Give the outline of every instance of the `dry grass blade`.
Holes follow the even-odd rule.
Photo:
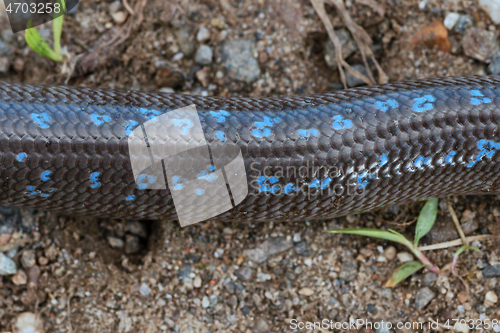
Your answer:
[[[347,87],[345,73],[343,69],[343,63],[344,61],[342,55],[342,45],[338,37],[335,33],[331,22],[325,10],[324,4],[324,0],[310,0],[313,7],[322,21],[324,25],[331,40],[335,47],[336,58],[341,79],[343,85],[346,89]]]
[[[463,240],[461,239],[457,239],[455,240],[441,243],[418,247],[419,251],[424,251],[440,249],[448,248],[457,246],[461,246],[463,244]],[[465,239],[467,243],[469,243],[477,240],[478,241],[486,240],[491,239],[500,238],[500,235],[477,235],[479,236],[474,236],[466,237]]]
[[[463,231],[457,216],[453,208],[449,199],[448,197],[446,200],[446,201],[449,212],[455,225],[456,229],[460,236],[464,245],[467,245],[466,235],[465,237],[464,231]]]
[[[328,34],[334,45],[336,50],[336,57],[342,82],[346,88],[344,68],[352,75],[360,79],[367,84],[370,85],[376,83],[369,65],[367,57],[371,59],[375,66],[379,74],[378,83],[385,83],[388,81],[388,77],[383,70],[375,58],[370,46],[373,43],[371,39],[364,29],[354,22],[344,5],[343,0],[310,0],[315,10],[320,17],[326,29]],[[334,31],[333,26],[325,11],[324,4],[325,1],[335,6],[344,23],[351,33],[359,49],[365,66],[368,72],[368,77],[353,68],[342,58],[341,47],[342,47],[340,42]]]

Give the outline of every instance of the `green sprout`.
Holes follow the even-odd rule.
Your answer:
[[[393,287],[417,271],[424,267],[428,270],[437,274],[441,273],[439,268],[430,261],[418,248],[418,243],[422,237],[426,235],[430,231],[436,220],[438,204],[438,199],[433,198],[427,201],[424,205],[419,215],[417,222],[414,242],[412,242],[399,233],[393,230],[363,229],[347,228],[349,229],[334,229],[327,232],[338,234],[351,234],[377,238],[391,241],[399,243],[407,247],[419,260],[406,263],[395,271],[387,282],[384,287]]]
[[[54,48],[52,49],[47,42],[39,33],[33,26],[32,22],[30,20],[27,26],[28,28],[25,33],[25,39],[30,48],[35,52],[43,56],[51,59],[58,62],[62,62],[64,58],[61,52],[61,43],[60,45],[64,15],[65,14],[57,16],[54,11],[53,18],[53,40]],[[58,2],[61,6],[60,8],[65,12],[65,0],[58,0]]]

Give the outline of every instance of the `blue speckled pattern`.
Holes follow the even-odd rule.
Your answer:
[[[432,197],[451,195],[500,193],[500,133],[500,77],[487,76],[442,78],[359,88],[318,95],[268,98],[224,98],[66,87],[53,87],[0,83],[0,204],[32,207],[72,214],[132,218],[176,218],[171,192],[184,187],[185,179],[178,177],[171,180],[175,188],[160,190],[147,189],[159,181],[157,175],[141,174],[136,183],[132,175],[127,138],[140,125],[174,109],[195,104],[208,145],[214,149],[229,142],[238,145],[244,157],[249,194],[241,204],[215,218],[223,221],[262,220],[282,221],[327,218]],[[187,119],[175,123],[183,137],[188,137],[194,124]],[[181,160],[171,162],[187,169],[196,167],[196,158],[187,155]],[[211,181],[215,167],[209,163],[197,178]],[[214,200],[200,190],[193,194],[201,200]],[[148,138],[156,144],[163,138]]]

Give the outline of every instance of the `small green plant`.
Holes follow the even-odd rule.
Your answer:
[[[58,62],[62,62],[64,59],[63,55],[61,51],[61,43],[60,45],[64,15],[57,16],[56,12],[53,15],[54,18],[52,22],[53,26],[53,42],[54,48],[52,49],[45,39],[41,36],[36,28],[34,28],[31,21],[28,22],[28,28],[25,33],[25,39],[27,43],[33,51],[43,56],[51,59]],[[63,13],[65,10],[65,0],[58,0],[58,2],[61,6]]]
[[[417,222],[414,242],[412,242],[399,233],[393,230],[363,229],[338,229],[330,230],[329,233],[340,234],[351,234],[377,238],[391,241],[399,243],[405,246],[417,257],[419,261],[414,261],[406,263],[395,271],[385,285],[385,287],[393,287],[417,271],[424,267],[430,271],[439,274],[439,268],[430,261],[418,248],[418,243],[422,237],[426,235],[430,231],[436,220],[438,204],[438,199],[433,198],[428,200],[424,205],[419,215]]]

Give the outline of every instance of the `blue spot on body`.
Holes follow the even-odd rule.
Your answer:
[[[53,172],[49,170],[44,170],[46,171],[42,172],[41,176],[41,180],[45,182],[50,180],[50,174]]]
[[[311,128],[313,129],[299,129],[298,131],[299,135],[300,135],[305,138],[309,138],[311,136],[317,136],[319,135],[319,131],[317,129]]]
[[[476,159],[470,162],[467,166],[469,168],[473,166],[484,157],[488,158],[492,158],[496,152],[500,149],[500,143],[490,140],[481,139],[480,141],[479,139],[477,146],[480,151],[476,157]]]
[[[47,198],[48,197],[54,192],[58,189],[54,188],[53,188],[48,192],[43,192],[38,190],[37,191],[35,186],[27,186],[27,190],[29,191],[28,196],[29,197],[35,196],[38,195],[43,198]]]
[[[100,184],[99,179],[100,172],[95,172],[90,175],[90,179],[91,183],[92,183],[91,188],[97,188],[101,186],[101,182]]]
[[[268,127],[274,126],[273,125],[280,122],[282,120],[278,117],[264,117],[264,121],[259,121],[254,123],[257,128],[252,131],[252,132],[254,136],[260,138],[269,136],[272,134],[272,130]]]
[[[161,112],[156,110],[151,110],[144,108],[139,108],[139,111],[151,120],[154,121],[156,121],[157,116],[161,115]]]
[[[129,196],[124,200],[128,201],[132,201],[136,199],[136,196],[135,195],[131,195]]]
[[[47,113],[46,114],[45,112],[40,114],[34,113],[32,115],[32,119],[42,128],[49,128],[49,126],[48,122],[52,121],[52,120],[51,116]]]
[[[202,171],[198,176],[197,178],[199,179],[203,179],[208,181],[211,182],[217,179],[218,179],[218,175],[212,172],[208,172],[215,170],[215,166],[211,165],[207,167],[207,170]]]
[[[293,183],[291,182],[287,184],[284,187],[283,191],[285,194],[289,194],[293,192],[296,192],[297,190],[297,189]]]
[[[103,124],[105,122],[109,122],[111,121],[111,117],[107,115],[92,114],[91,117],[94,122],[95,123],[99,126]]]
[[[338,130],[351,128],[353,124],[351,120],[347,119],[344,119],[341,115],[337,115],[333,117],[334,121],[332,125],[333,129]]]
[[[322,191],[323,190],[329,187],[330,184],[332,179],[329,177],[327,177],[327,178],[323,180],[321,187]]]
[[[455,151],[453,151],[449,153],[445,159],[446,164],[451,164],[453,161],[453,156],[454,156],[458,153]]]
[[[210,111],[210,113],[212,116],[217,118],[218,122],[225,122],[227,116],[231,115],[230,114],[229,112],[222,110],[218,110],[220,111]]]
[[[125,127],[125,132],[127,136],[130,136],[135,127],[138,125],[138,122],[137,122],[133,120],[129,120],[129,124]]]
[[[150,185],[155,183],[157,179],[155,176],[144,174],[140,174],[137,178],[138,188],[142,190],[145,189],[147,189],[149,186]]]
[[[387,153],[383,153],[385,154],[381,155],[380,160],[380,166],[383,166],[387,164],[388,162],[388,157]]]
[[[395,100],[389,99],[391,100],[383,101],[376,101],[375,104],[379,109],[383,111],[387,111],[390,107],[395,108],[399,106],[398,102]]]
[[[474,96],[476,96],[471,99],[471,104],[475,105],[479,105],[485,103],[491,103],[492,101],[490,98],[484,97],[483,93],[481,91],[477,90],[471,90],[472,95]],[[480,97],[482,98],[477,98]]]
[[[220,141],[225,142],[227,140],[226,137],[225,133],[222,131],[217,131],[216,133]]]
[[[415,112],[421,112],[425,111],[432,110],[434,107],[432,103],[436,101],[436,98],[432,95],[425,95],[424,97],[416,98],[414,100],[415,104],[414,102],[413,108]]]
[[[195,190],[197,191],[195,191],[198,196],[200,196],[204,194],[204,190],[199,188],[197,189]]]
[[[185,135],[189,133],[190,130],[194,125],[192,121],[189,119],[185,118],[183,119],[173,119],[172,121],[174,125],[180,128],[181,128],[181,134]]]
[[[320,186],[320,180],[316,178],[317,179],[313,179],[310,184],[309,187],[314,188],[316,188]]]
[[[425,158],[422,156],[420,156],[415,160],[414,165],[417,168],[421,168],[425,165],[430,165],[432,158],[430,157]]]
[[[17,157],[17,161],[22,162],[27,158],[27,154],[25,153],[20,153]]]

